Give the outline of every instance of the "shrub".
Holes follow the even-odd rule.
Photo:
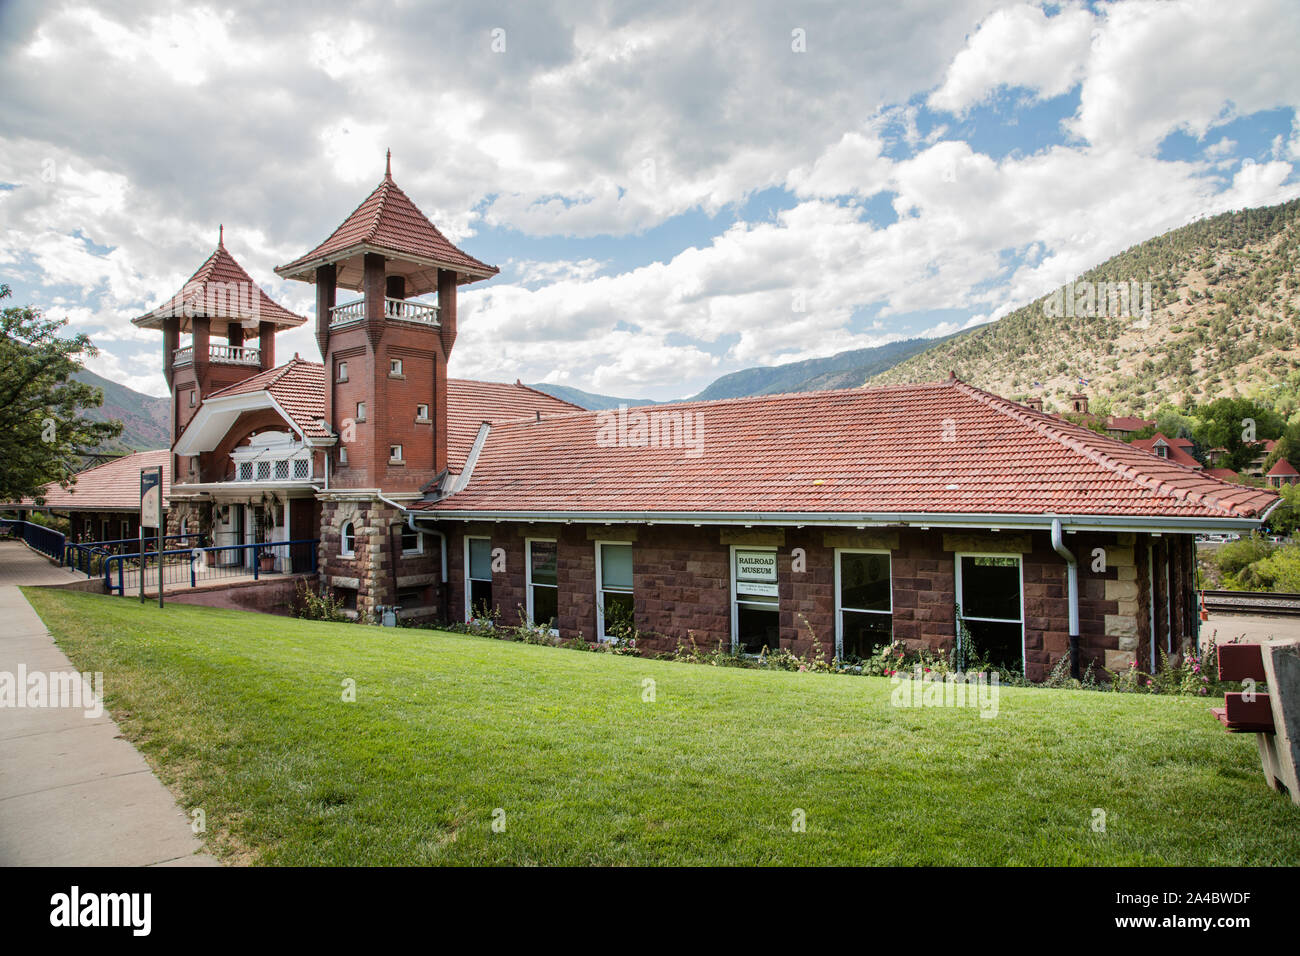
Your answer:
[[[342,601],[335,598],[323,584],[315,589],[302,580],[298,585],[295,595],[291,602],[290,608],[294,616],[302,619],[332,622],[348,622],[352,619],[345,613]]]

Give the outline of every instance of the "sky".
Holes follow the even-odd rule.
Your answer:
[[[459,247],[502,270],[494,279],[462,288],[452,376],[504,381],[550,382],[623,397],[665,399],[692,395],[723,373],[955,331],[998,318],[1133,244],[1207,215],[1300,197],[1300,5],[1290,0],[1122,0],[1112,3],[907,2],[393,3],[0,2],[0,277],[14,296],[89,334],[101,353],[86,364],[101,375],[149,394],[164,395],[160,334],[129,323],[176,292],[213,250],[222,224],[227,248],[278,303],[312,317],[314,288],[272,272],[320,243],[381,180],[390,147],[395,181]],[[320,359],[310,324],[278,336],[276,356]]]

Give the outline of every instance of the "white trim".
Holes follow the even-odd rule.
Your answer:
[[[355,557],[356,529],[354,520],[349,520],[344,522],[340,529],[341,538],[340,545],[340,555],[344,557]],[[347,528],[352,528],[353,547],[350,550],[347,546],[348,535]]]
[[[424,532],[416,529],[411,529],[404,525],[403,528],[403,537],[407,531],[413,531],[416,536],[416,548],[408,550],[401,545],[401,556],[407,556],[420,555],[424,553]],[[399,545],[402,544],[399,537]]]
[[[558,626],[559,607],[558,596],[558,538],[526,537],[525,542],[524,560],[525,566],[525,582],[526,612],[530,624],[536,624],[533,603],[533,585],[531,577],[531,550],[533,542],[541,542],[552,543],[556,545],[556,564],[557,582],[555,587],[557,599],[556,620],[556,627],[551,628],[550,633],[555,636],[559,635]],[[538,587],[551,587],[553,586],[539,583]]]
[[[465,535],[463,539],[464,560],[463,579],[464,601],[464,616],[467,623],[472,619],[472,595],[471,584],[472,580],[483,580],[485,579],[472,579],[470,573],[471,563],[470,542],[474,540],[483,540],[488,542],[489,550],[489,561],[491,557],[491,537],[480,535]],[[494,585],[494,578],[489,567],[490,575],[486,580]]]
[[[779,590],[779,550],[778,546],[733,544],[729,551],[729,573],[730,595],[729,613],[731,628],[731,649],[733,654],[739,652],[738,613],[738,599],[736,575],[736,554],[737,550],[758,551],[769,551],[778,554],[778,580],[777,584]],[[778,591],[776,603],[770,605],[777,614],[779,623],[780,600]],[[748,605],[767,606],[769,602],[753,601],[745,601]],[[779,632],[778,634],[778,647],[769,649],[774,651],[779,649]]]
[[[887,557],[889,565],[889,590],[890,607],[888,612],[865,609],[847,609],[854,613],[887,614],[890,619],[892,636],[893,593],[892,572],[892,552],[887,549],[855,548],[837,548],[833,548],[834,556],[834,583],[835,615],[834,619],[835,633],[834,645],[836,658],[843,659],[843,642],[842,613],[845,609],[841,604],[841,554],[882,554]]]
[[[957,605],[962,607],[962,619],[995,623],[1017,623],[1011,619],[974,617],[966,613],[963,599],[961,563],[964,557],[973,557],[1012,558],[1016,560],[1019,580],[1019,604],[1020,614],[1019,621],[1021,632],[1021,672],[1025,674],[1027,665],[1024,581],[1024,557],[1021,553],[954,551],[955,585],[954,591]]]
[[[605,633],[604,608],[604,593],[602,563],[602,548],[607,545],[625,546],[634,549],[634,542],[618,540],[597,540],[595,544],[596,580],[596,632],[598,641],[604,642],[610,640]],[[625,591],[616,589],[610,593],[625,593],[633,597],[635,607],[635,588]]]

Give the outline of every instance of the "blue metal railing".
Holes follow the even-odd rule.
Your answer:
[[[11,537],[20,538],[33,548],[62,563],[65,542],[65,535],[50,528],[21,519],[0,519],[0,532],[5,532]]]
[[[64,565],[84,573],[89,577],[97,576],[102,571],[104,559],[109,556],[124,554],[140,554],[141,543],[138,537],[134,538],[97,541],[66,542],[61,560]],[[207,538],[201,534],[172,534],[164,536],[164,544],[174,542],[176,547],[204,546]],[[145,547],[156,544],[157,538],[155,534],[145,540]]]
[[[169,549],[161,553],[163,583],[196,585],[201,582],[251,575],[255,581],[265,574],[296,574],[317,573],[317,539],[302,539],[283,542],[267,542],[224,546]],[[155,572],[151,582],[148,573],[150,566],[158,568],[160,553],[153,551],[144,554],[128,553],[106,556],[103,560],[103,571],[106,590],[110,593],[125,594],[127,569],[146,576],[146,587],[156,587],[159,575]]]

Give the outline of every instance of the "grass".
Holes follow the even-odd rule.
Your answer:
[[[888,679],[725,669],[575,652],[430,631],[377,629],[177,605],[163,609],[118,598],[28,587],[24,592],[78,669],[103,672],[110,711],[186,809],[204,809],[209,848],[228,862],[271,864],[1050,864],[1294,865],[1300,862],[1300,808],[1264,786],[1253,737],[1223,734],[1202,700],[1035,689],[1002,688],[997,718],[983,719],[976,708],[893,708]],[[1093,808],[1105,810],[1106,833],[1092,832]],[[806,813],[806,833],[791,828],[795,809]],[[356,681],[356,702],[341,700],[347,679]],[[655,701],[642,701],[645,679],[655,681]],[[497,808],[504,811],[504,831],[492,831]]]

